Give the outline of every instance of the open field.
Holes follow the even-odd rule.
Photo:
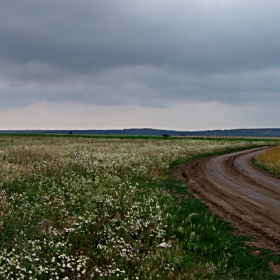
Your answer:
[[[255,158],[255,164],[259,165],[262,168],[276,175],[276,176],[280,177],[280,145],[278,145],[260,154],[256,157]]]
[[[167,175],[173,162],[183,162],[200,155],[225,152],[230,150],[274,144],[276,141],[211,139],[200,140],[186,139],[118,139],[82,137],[0,136],[0,143],[0,275],[0,279],[171,279],[252,279],[256,276],[266,279],[275,279],[266,262],[258,256],[251,255],[242,242],[242,238],[233,236],[229,225],[210,213],[202,203],[190,197],[171,195],[171,192],[187,191]]]

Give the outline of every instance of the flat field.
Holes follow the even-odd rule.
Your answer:
[[[248,253],[240,238],[233,237],[230,226],[210,213],[202,203],[190,197],[186,198],[187,191],[180,186],[180,182],[172,181],[169,175],[171,166],[176,162],[186,162],[192,158],[204,155],[251,147],[274,144],[274,140],[268,141],[241,139],[158,139],[148,138],[144,139],[80,137],[20,136],[0,136],[0,279],[198,279],[202,278],[215,279],[253,279],[254,275],[272,277],[268,265],[261,259]],[[178,196],[179,188],[186,195]],[[172,196],[171,188],[177,195]]]
[[[274,174],[279,177],[280,177],[280,145],[278,145],[262,153],[255,158],[255,163],[264,169]]]

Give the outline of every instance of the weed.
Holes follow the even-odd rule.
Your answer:
[[[264,145],[263,141],[240,141],[189,139],[145,139],[74,137],[20,136],[14,135],[11,142],[9,136],[1,136],[0,147],[0,278],[5,279],[143,279],[194,279],[205,277],[225,279],[225,275],[245,275],[249,269],[260,272],[254,268],[255,260],[249,260],[249,265],[244,265],[247,253],[242,251],[244,258],[238,262],[233,247],[239,242],[228,239],[228,235],[222,235],[229,226],[210,215],[205,206],[195,200],[171,196],[169,190],[164,188],[169,177],[168,172],[172,162],[180,162],[194,156],[208,153],[225,151],[233,147],[240,148],[247,146]],[[169,182],[174,191],[185,192],[178,181]]]

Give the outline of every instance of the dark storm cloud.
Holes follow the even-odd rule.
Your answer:
[[[267,1],[158,1],[86,1],[54,0],[44,1],[1,1],[0,20],[0,80],[2,107],[17,106],[43,100],[52,101],[68,101],[98,104],[135,104],[145,106],[165,107],[170,103],[182,100],[215,101],[237,104],[254,100],[263,100],[268,96],[279,103],[280,29],[279,18],[280,2],[271,0]]]

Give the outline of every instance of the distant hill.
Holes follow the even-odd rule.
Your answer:
[[[280,128],[269,128],[247,129],[239,129],[217,130],[195,131],[186,131],[164,130],[148,128],[130,128],[132,129],[110,130],[0,130],[0,134],[59,134],[63,135],[67,134],[82,135],[108,135],[112,136],[114,135],[119,136],[123,135],[124,136],[181,136],[206,137],[280,137]]]

